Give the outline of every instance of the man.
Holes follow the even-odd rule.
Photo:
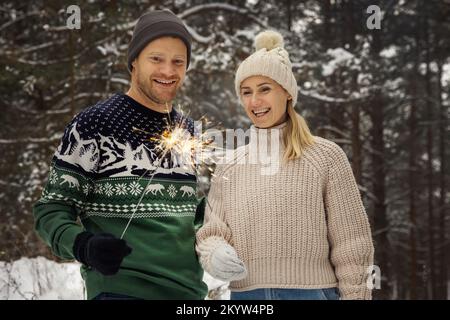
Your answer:
[[[183,82],[189,65],[191,49],[191,38],[183,22],[170,11],[156,11],[142,15],[136,24],[128,52],[128,68],[131,73],[131,87],[126,94],[117,94],[84,110],[73,119],[66,128],[61,142],[52,160],[49,178],[41,198],[33,208],[37,232],[57,256],[66,259],[75,259],[83,264],[81,271],[86,284],[87,299],[203,299],[208,291],[202,280],[203,272],[198,262],[194,247],[195,237],[195,215],[198,202],[194,192],[183,192],[183,190],[195,191],[196,187],[195,173],[179,164],[175,164],[171,155],[157,150],[154,139],[162,134],[167,127],[174,123],[184,123],[188,131],[193,135],[193,124],[191,119],[183,118],[172,106],[172,102]],[[79,218],[82,225],[76,223]]]

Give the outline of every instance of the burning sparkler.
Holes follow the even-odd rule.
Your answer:
[[[148,140],[155,143],[155,149],[161,153],[155,162],[157,167],[151,175],[129,220],[120,238],[122,239],[130,224],[134,216],[137,209],[141,203],[146,189],[150,184],[158,170],[157,170],[164,158],[169,154],[177,156],[184,169],[191,169],[196,175],[200,166],[206,166],[211,173],[212,171],[208,163],[212,158],[217,147],[212,145],[212,140],[207,137],[204,133],[197,135],[191,135],[186,128],[186,121],[187,117],[181,111],[180,121],[172,123],[171,118],[161,134],[152,137]],[[147,134],[151,134],[139,128],[133,127],[133,132],[141,132]],[[148,169],[138,178],[138,183],[143,176],[150,170]],[[202,123],[208,120],[204,117],[201,118]]]

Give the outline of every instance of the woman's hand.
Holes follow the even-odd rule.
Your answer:
[[[213,277],[226,282],[234,281],[244,279],[247,275],[247,270],[242,260],[240,260],[234,248],[224,240],[213,237],[203,241],[196,247],[200,255],[200,260],[204,269]]]

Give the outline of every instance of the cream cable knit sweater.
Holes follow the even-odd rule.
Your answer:
[[[247,267],[248,275],[245,279],[230,282],[231,291],[243,291],[258,288],[320,288],[339,287],[342,299],[371,299],[371,290],[367,288],[367,268],[373,264],[374,251],[369,223],[351,167],[345,153],[336,143],[315,136],[316,143],[305,150],[302,158],[282,164],[283,145],[280,149],[280,167],[276,175],[261,175],[260,164],[232,164],[218,165],[209,192],[204,224],[197,234],[197,249],[203,266],[207,272],[210,253],[223,240],[232,245]],[[237,150],[236,154],[245,155],[253,141]],[[276,127],[281,138],[286,123]],[[251,128],[257,132],[270,135],[270,130]]]

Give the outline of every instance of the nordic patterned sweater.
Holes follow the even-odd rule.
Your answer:
[[[123,260],[119,272],[113,276],[105,276],[85,266],[80,269],[86,285],[87,298],[91,299],[102,292],[118,293],[146,299],[204,299],[208,288],[202,281],[203,273],[194,249],[196,221],[195,217],[198,201],[196,195],[196,178],[194,173],[182,167],[175,155],[167,154],[161,160],[162,154],[155,149],[155,142],[149,138],[160,135],[169,123],[184,122],[188,131],[193,134],[193,120],[181,116],[174,108],[170,114],[158,113],[147,108],[125,94],[115,94],[110,98],[86,109],[72,119],[65,131],[59,146],[53,157],[48,180],[40,199],[33,207],[37,232],[52,249],[54,254],[64,259],[73,259],[73,246],[75,238],[80,232],[87,230],[93,233],[108,232],[120,237],[142,195],[144,195],[126,232],[124,238],[133,249],[132,253]],[[137,132],[133,127],[143,130]]]

